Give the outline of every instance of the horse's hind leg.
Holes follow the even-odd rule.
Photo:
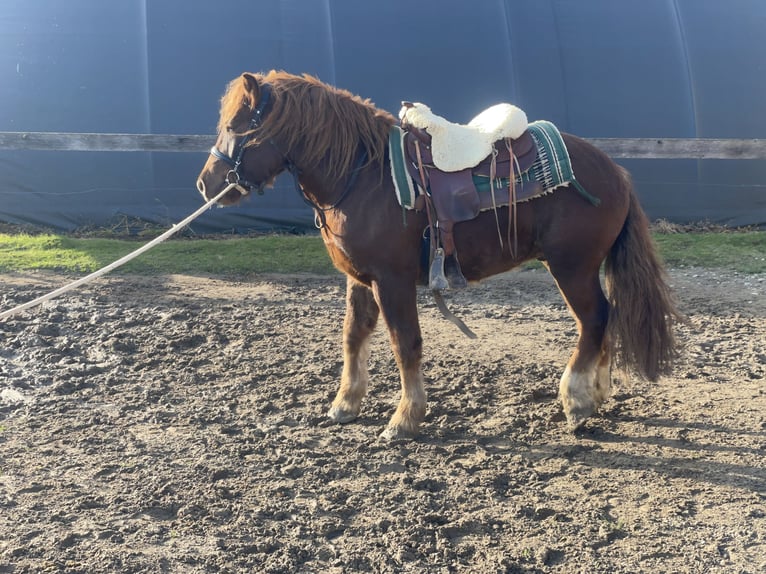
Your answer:
[[[379,309],[370,289],[348,277],[347,283],[346,310],[343,335],[344,363],[339,390],[328,413],[328,417],[338,423],[348,422],[356,418],[360,411],[362,401],[367,392],[369,380],[368,368],[369,350],[369,338],[375,327],[379,314]]]
[[[559,272],[554,267],[548,266],[562,294],[577,322],[579,337],[576,348],[569,360],[560,382],[560,399],[570,427],[574,430],[608,398],[611,388],[611,355],[609,342],[605,336],[609,312],[609,306],[602,290],[599,278],[598,269],[586,271],[581,269],[573,271]]]

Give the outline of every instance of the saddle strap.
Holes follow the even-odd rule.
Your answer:
[[[521,175],[517,158],[513,152],[511,140],[506,137],[505,141],[511,160],[511,173],[509,187],[509,211],[508,236],[509,250],[512,258],[515,259],[518,251],[517,212],[516,179],[515,175]],[[513,242],[511,245],[510,237],[511,227],[513,227]],[[514,167],[516,171],[514,175]]]
[[[493,212],[495,217],[496,225],[501,252],[503,248],[503,241],[500,227],[497,204],[495,193],[494,181],[497,175],[497,151],[494,147],[491,155],[490,170],[490,193],[491,195]]]
[[[471,339],[476,339],[477,335],[459,318],[452,313],[447,306],[441,294],[438,290],[432,290],[432,294],[438,309],[442,313],[443,317],[457,326],[462,333]]]
[[[429,262],[432,261],[435,252],[439,245],[438,236],[436,232],[434,219],[432,211],[431,198],[428,192],[428,186],[420,148],[420,144],[418,140],[415,140],[415,147],[419,174],[421,181],[421,188],[422,188],[425,201],[426,211],[431,237],[431,250]]]
[[[517,215],[517,208],[516,177],[521,175],[521,170],[517,156],[514,153],[511,139],[505,138],[505,144],[508,151],[511,163],[511,168],[509,180],[509,203],[508,201],[509,215],[507,233],[507,242],[511,257],[515,259],[518,248]],[[503,249],[504,244],[500,228],[495,191],[495,185],[500,181],[497,177],[497,152],[493,147],[493,151],[490,161],[490,171],[489,178],[490,192],[492,200],[492,208],[495,216],[497,232],[501,250]],[[513,227],[513,242],[511,242],[511,230]]]

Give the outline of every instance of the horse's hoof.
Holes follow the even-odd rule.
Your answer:
[[[342,424],[350,422],[357,418],[358,414],[353,412],[344,410],[337,407],[333,407],[328,411],[327,415],[329,419],[336,423]]]
[[[570,433],[575,433],[581,428],[584,423],[586,419],[584,418],[567,418],[567,428]]]
[[[380,439],[388,442],[400,440],[412,440],[417,434],[417,432],[409,432],[397,426],[388,426],[379,436]]]
[[[580,407],[566,413],[567,424],[569,431],[574,433],[576,431],[581,427],[590,415],[592,415],[595,409],[591,407]]]

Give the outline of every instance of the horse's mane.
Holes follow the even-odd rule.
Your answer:
[[[267,74],[254,74],[260,83],[265,82],[271,86],[273,103],[250,145],[254,145],[276,137],[287,150],[293,150],[299,147],[302,151],[300,161],[308,165],[317,165],[322,161],[326,162],[328,177],[337,181],[352,170],[358,160],[361,145],[367,152],[367,164],[383,164],[391,125],[397,121],[390,113],[376,108],[370,100],[360,98],[347,91],[330,86],[309,75],[296,76],[282,71],[272,71]],[[245,81],[240,77],[230,83],[221,101],[219,132],[227,125],[241,108],[244,102],[252,108],[256,104],[249,96]]]

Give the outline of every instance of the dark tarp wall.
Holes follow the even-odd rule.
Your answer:
[[[352,0],[221,0],[215,3],[196,0],[66,0],[5,0],[0,5],[0,131],[33,131],[213,134],[220,95],[228,81],[243,71],[266,71],[273,68],[306,73],[369,98],[395,114],[402,99],[421,101],[452,121],[466,121],[491,104],[507,100],[525,109],[530,119],[549,119],[565,130],[585,137],[766,138],[766,2],[758,0],[644,0],[638,3],[609,0],[389,0],[381,3]],[[193,183],[205,159],[205,153],[55,152],[0,150],[0,222],[36,224],[66,230],[86,225],[107,225],[127,216],[165,225],[183,218],[201,203]],[[766,225],[766,160],[626,160],[649,217],[682,222],[705,220],[731,225]],[[289,178],[280,178],[277,188],[238,207],[210,212],[191,225],[197,232],[312,229],[313,215],[293,191]]]

